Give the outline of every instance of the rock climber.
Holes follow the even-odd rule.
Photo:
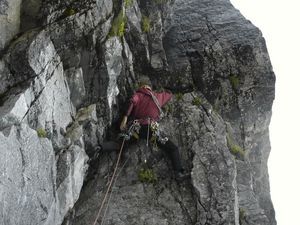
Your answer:
[[[147,140],[147,146],[149,141],[154,135],[158,147],[167,153],[170,157],[175,174],[175,179],[179,181],[183,180],[189,177],[189,173],[185,172],[182,165],[179,150],[177,146],[168,138],[163,136],[158,129],[159,125],[158,122],[163,113],[161,109],[172,97],[172,93],[167,91],[159,92],[154,92],[151,87],[151,83],[150,79],[146,76],[141,76],[139,80],[139,88],[133,95],[130,100],[130,103],[127,112],[122,121],[120,125],[120,130],[125,131],[128,125],[129,125],[133,122],[139,126],[138,133],[139,138]],[[129,137],[132,139],[133,137]]]

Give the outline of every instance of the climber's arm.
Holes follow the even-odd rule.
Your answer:
[[[130,100],[130,102],[126,115],[124,116],[120,125],[120,130],[122,131],[126,129],[127,122],[128,118],[132,112],[133,109],[136,104],[137,104],[138,100],[138,97],[135,93],[135,96],[134,94]]]
[[[120,125],[120,130],[123,131],[126,129],[127,119],[129,117],[125,116],[124,116],[122,121]]]

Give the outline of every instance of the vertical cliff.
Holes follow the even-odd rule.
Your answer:
[[[175,181],[168,157],[154,146],[147,149],[143,141],[127,149],[122,157],[121,164],[105,218],[100,217],[98,224],[104,219],[106,224],[133,224],[240,225],[276,225],[275,217],[270,195],[267,162],[270,151],[268,128],[271,116],[275,78],[264,40],[260,31],[237,11],[228,0],[70,0],[64,1],[54,0],[3,0],[0,4],[0,79],[0,225],[80,225],[93,224],[99,209],[116,161],[116,153],[97,152],[97,146],[105,140],[117,138],[119,119],[125,111],[128,98],[135,90],[138,76],[148,75],[156,89],[166,88],[174,92],[173,100],[165,107],[166,116],[161,122],[161,126],[172,140],[179,146],[185,168],[191,172],[191,179],[179,183]],[[149,161],[156,178],[152,183],[142,182],[138,175],[145,159]]]

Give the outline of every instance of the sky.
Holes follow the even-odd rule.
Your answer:
[[[232,4],[249,20],[256,26],[260,28],[266,41],[274,72],[276,76],[276,84],[275,99],[272,110],[272,117],[270,127],[271,153],[268,161],[272,200],[275,208],[277,223],[279,225],[300,225],[300,136],[300,55],[300,1],[294,0],[231,0]]]

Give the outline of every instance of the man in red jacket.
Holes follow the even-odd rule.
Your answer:
[[[147,139],[147,144],[153,135],[157,135],[156,140],[158,147],[167,152],[170,157],[175,174],[175,178],[180,181],[189,177],[189,174],[184,172],[182,165],[178,147],[170,140],[165,137],[161,137],[161,134],[153,129],[157,123],[163,113],[161,109],[172,97],[172,93],[168,92],[160,92],[160,93],[152,91],[150,79],[148,77],[142,76],[139,80],[139,84],[140,88],[134,93],[130,100],[130,103],[127,112],[122,121],[120,126],[120,130],[124,131],[127,125],[127,121],[129,117],[136,122],[140,124],[139,137],[143,139]]]

